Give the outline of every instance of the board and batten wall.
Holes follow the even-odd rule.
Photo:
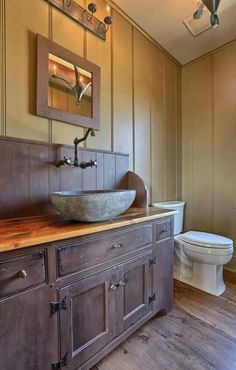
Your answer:
[[[182,69],[182,175],[182,197],[187,203],[186,208],[185,227],[186,231],[192,229],[213,232],[230,237],[236,243],[236,41],[220,50]],[[236,270],[236,254],[228,267]]]
[[[39,33],[46,37],[97,64],[101,67],[101,102],[100,131],[96,132],[96,137],[88,139],[86,146],[92,148],[123,152],[130,154],[130,169],[138,173],[145,181],[150,191],[152,201],[170,200],[178,198],[181,193],[181,162],[181,124],[180,120],[181,108],[180,104],[181,72],[180,66],[147,38],[124,17],[113,10],[113,24],[108,33],[106,42],[101,40],[50,6],[44,0],[1,0],[0,15],[1,22],[0,59],[1,76],[0,77],[1,135],[42,141],[52,143],[72,144],[74,137],[83,135],[84,129],[79,127],[38,117],[35,114],[36,84],[36,34]],[[98,10],[96,14],[98,18],[103,19],[106,12],[104,0],[96,0]],[[89,1],[77,0],[82,6],[86,7]]]

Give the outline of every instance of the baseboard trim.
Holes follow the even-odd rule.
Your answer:
[[[228,270],[233,271],[236,273],[236,256],[233,256],[231,260],[228,264],[224,266],[224,269]]]
[[[236,284],[236,271],[231,270],[227,269],[224,269],[223,274],[225,283],[226,282],[232,283]]]

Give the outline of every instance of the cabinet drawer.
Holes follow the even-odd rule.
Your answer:
[[[40,252],[32,254],[26,255],[15,258],[10,259],[0,262],[0,298],[13,294],[32,287],[37,285],[46,281],[45,262],[45,252]]]
[[[152,243],[152,225],[148,224],[134,230],[119,232],[96,238],[87,242],[78,240],[71,244],[62,246],[57,248],[58,268],[58,277],[63,276],[68,274],[86,269],[90,267],[94,266],[136,250]]]
[[[170,237],[171,235],[171,221],[169,220],[165,220],[167,221],[160,222],[156,224],[155,225],[155,240],[157,241],[165,239]]]

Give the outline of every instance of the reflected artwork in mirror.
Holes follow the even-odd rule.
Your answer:
[[[69,113],[78,114],[87,117],[92,118],[92,74],[89,72],[58,57],[50,53],[49,52],[48,61],[48,75],[49,79],[48,84],[48,105],[53,108],[65,111]]]
[[[94,64],[45,38],[42,36],[38,35],[38,57],[37,80],[37,114],[44,117],[74,124],[84,127],[91,127],[95,129],[99,129],[100,84],[100,68]]]

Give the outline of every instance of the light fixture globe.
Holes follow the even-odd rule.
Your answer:
[[[104,19],[104,23],[107,25],[111,25],[112,23],[112,17],[110,16],[106,16]]]
[[[95,3],[90,3],[89,5],[88,3],[88,8],[89,12],[93,14],[97,11],[97,7]]]
[[[211,14],[210,20],[212,28],[216,28],[219,24],[219,18],[217,14],[216,13],[212,13],[214,14]]]

